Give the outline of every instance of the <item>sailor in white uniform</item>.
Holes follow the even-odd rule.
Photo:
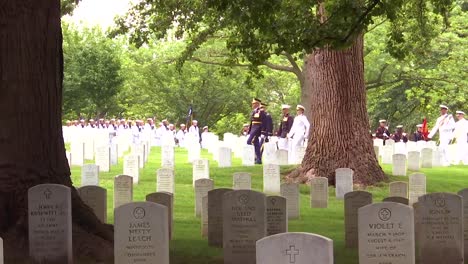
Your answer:
[[[309,135],[310,124],[305,115],[304,116],[305,107],[301,105],[297,105],[296,109],[297,113],[290,131],[289,130],[288,137],[290,142],[289,151],[289,163],[294,164],[296,161],[296,148],[303,146]]]
[[[455,122],[453,116],[450,114],[448,114],[448,107],[445,105],[440,105],[440,109],[441,113],[440,117],[437,120],[434,127],[433,127],[428,136],[429,139],[432,139],[439,130],[439,149],[441,153],[442,166],[450,166],[449,144],[453,137],[453,131],[455,127]]]
[[[468,165],[468,120],[464,119],[465,113],[462,111],[456,111],[456,116],[458,120],[455,125],[454,138],[456,141],[456,157],[454,157],[455,165],[458,165],[460,161],[465,165]]]

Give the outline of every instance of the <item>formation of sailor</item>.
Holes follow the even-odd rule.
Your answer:
[[[417,129],[413,134],[410,140],[413,141],[418,142],[416,141],[426,140],[426,139],[423,133],[423,126],[422,124],[418,124],[417,126],[416,124]]]

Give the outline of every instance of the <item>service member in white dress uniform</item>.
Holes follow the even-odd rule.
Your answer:
[[[445,105],[440,105],[440,109],[441,115],[437,120],[434,127],[433,127],[428,136],[429,139],[432,139],[439,130],[439,149],[441,152],[441,159],[443,163],[443,166],[450,166],[449,144],[453,137],[453,131],[455,127],[455,122],[453,116],[450,114],[448,114],[448,107]]]
[[[456,166],[461,161],[464,165],[468,165],[468,120],[464,119],[465,113],[462,111],[456,111],[456,115],[458,120],[455,125],[454,138],[456,141],[456,157],[454,158]]]
[[[289,163],[293,163],[296,159],[296,148],[304,145],[304,143],[307,139],[309,134],[310,124],[305,115],[304,116],[305,107],[301,105],[297,105],[296,109],[297,113],[290,131],[289,130],[288,136],[290,144],[289,147],[289,156],[288,154]]]

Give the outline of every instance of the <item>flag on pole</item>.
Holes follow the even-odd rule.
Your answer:
[[[192,122],[193,114],[193,112],[192,105],[190,105],[186,119],[187,128]],[[189,122],[190,119],[190,124]]]
[[[423,119],[422,134],[424,139],[427,140],[428,138],[429,133],[427,123],[427,118],[425,118]]]

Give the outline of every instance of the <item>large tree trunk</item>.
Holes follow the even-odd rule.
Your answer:
[[[385,179],[386,177],[378,163],[374,153],[372,140],[369,131],[369,124],[366,106],[366,95],[364,79],[363,46],[363,37],[359,36],[351,48],[339,51],[326,48],[317,50],[306,57],[305,73],[305,88],[310,92],[309,103],[306,107],[311,108],[311,134],[305,157],[300,168],[289,175],[297,180],[306,181],[313,177],[327,177],[330,183],[334,184],[335,169],[342,167],[354,169],[354,182],[358,184],[369,185],[376,183]]]
[[[60,0],[1,0],[0,5],[0,155],[0,235],[4,240],[6,263],[28,263],[28,233],[27,192],[30,187],[43,183],[56,183],[72,187],[73,235],[73,245],[76,260],[84,258],[102,261],[112,260],[113,250],[113,236],[112,227],[101,223],[88,207],[82,201],[73,187],[70,177],[70,171],[66,158],[61,126],[61,115],[63,67],[60,15]],[[94,263],[88,259],[87,263]]]

